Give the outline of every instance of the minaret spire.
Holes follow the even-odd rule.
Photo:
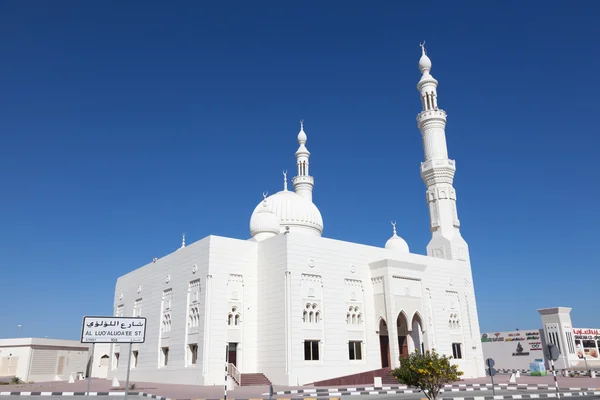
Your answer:
[[[446,113],[438,107],[438,100],[437,91],[438,81],[430,74],[432,63],[426,53],[424,42],[420,44],[422,51],[419,66],[422,76],[417,85],[421,98],[423,111],[417,115],[418,126],[421,133],[423,142],[425,161],[421,163],[421,175],[427,188],[426,197],[430,212],[430,225],[432,233],[432,238],[427,247],[427,254],[434,257],[464,261],[468,261],[468,247],[461,235],[459,229],[460,225],[456,208],[456,192],[453,186],[453,180],[455,172],[455,161],[448,158],[445,130],[446,122]]]
[[[314,178],[309,175],[309,161],[310,153],[305,145],[307,141],[307,136],[304,130],[304,121],[300,120],[300,131],[297,137],[299,147],[295,154],[297,162],[298,175],[292,179],[295,192],[312,202],[312,193],[314,185]]]

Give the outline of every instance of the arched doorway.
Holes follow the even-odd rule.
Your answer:
[[[100,357],[100,361],[98,367],[94,373],[93,368],[92,370],[92,375],[95,379],[96,378],[106,379],[108,375],[110,358],[109,358],[108,354],[105,354]]]
[[[415,348],[414,349],[424,354],[425,350],[424,336],[422,320],[420,314],[417,312],[413,315],[412,324],[411,338]]]
[[[390,367],[390,354],[389,337],[388,332],[387,325],[384,319],[380,319],[379,326],[379,338],[380,344],[381,364],[382,368]]]
[[[401,358],[407,358],[409,354],[408,339],[408,323],[407,318],[404,312],[400,312],[397,318],[398,343],[399,347],[400,355]]]

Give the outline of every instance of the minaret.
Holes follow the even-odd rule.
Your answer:
[[[421,96],[422,106],[423,111],[417,115],[418,128],[421,132],[423,142],[425,161],[421,163],[421,175],[427,188],[426,197],[430,213],[430,223],[432,238],[427,246],[427,252],[429,256],[454,260],[468,261],[468,247],[461,235],[459,229],[460,225],[456,208],[456,192],[453,186],[453,180],[455,172],[455,161],[448,158],[445,132],[446,118],[446,113],[438,107],[437,87],[438,83],[430,74],[432,63],[426,54],[424,44],[421,44],[422,55],[419,61],[419,66],[422,76],[417,86]]]
[[[297,162],[298,175],[292,179],[295,192],[301,196],[312,202],[312,193],[314,185],[314,178],[309,175],[309,161],[310,153],[306,147],[305,144],[307,140],[307,136],[303,129],[303,121],[300,120],[301,128],[297,138],[299,143],[299,147],[295,154]]]

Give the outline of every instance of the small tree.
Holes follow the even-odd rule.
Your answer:
[[[457,366],[450,363],[451,358],[446,356],[440,356],[434,351],[426,351],[424,355],[416,351],[407,358],[401,358],[401,367],[392,371],[393,376],[401,383],[418,388],[422,391],[429,400],[435,400],[440,391],[446,383],[456,382],[463,373],[459,371]]]

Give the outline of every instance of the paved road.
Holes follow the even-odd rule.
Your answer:
[[[10,395],[0,395],[0,400],[85,400],[85,396],[32,396]],[[124,400],[124,396],[90,396],[88,400]],[[146,400],[150,400],[150,398],[142,397],[135,395],[133,396],[128,396],[128,400],[138,400],[142,399]]]
[[[416,400],[426,398],[422,393],[400,393],[357,395],[345,395],[341,396],[336,393],[327,393],[320,392],[318,393],[309,393],[284,395],[276,396],[280,399],[316,398],[320,400],[332,398],[341,398],[344,400],[360,400],[389,399]],[[507,390],[498,389],[494,391],[496,396],[513,396],[518,395],[523,396],[524,399],[528,399],[530,395],[541,395],[541,399],[544,394],[555,394],[555,390]],[[493,390],[481,391],[475,391],[444,392],[439,394],[438,398],[455,398],[490,397],[494,396]],[[600,399],[600,396],[572,396],[578,399]],[[565,394],[565,391],[560,392]]]
[[[376,395],[368,396],[368,400],[382,400],[403,399],[413,399],[415,400],[420,398],[418,397],[401,397],[398,395],[389,394],[391,395]],[[600,396],[595,396],[584,396],[570,397],[567,399],[588,400],[596,400],[600,399]],[[465,395],[458,395],[452,396],[439,396],[439,399],[453,397],[474,397],[481,396],[481,394],[477,394]],[[348,398],[348,395],[343,397],[344,400]],[[497,392],[496,395],[500,396],[501,394]],[[565,397],[561,397],[561,400],[566,398]],[[556,398],[551,398],[556,400]]]

